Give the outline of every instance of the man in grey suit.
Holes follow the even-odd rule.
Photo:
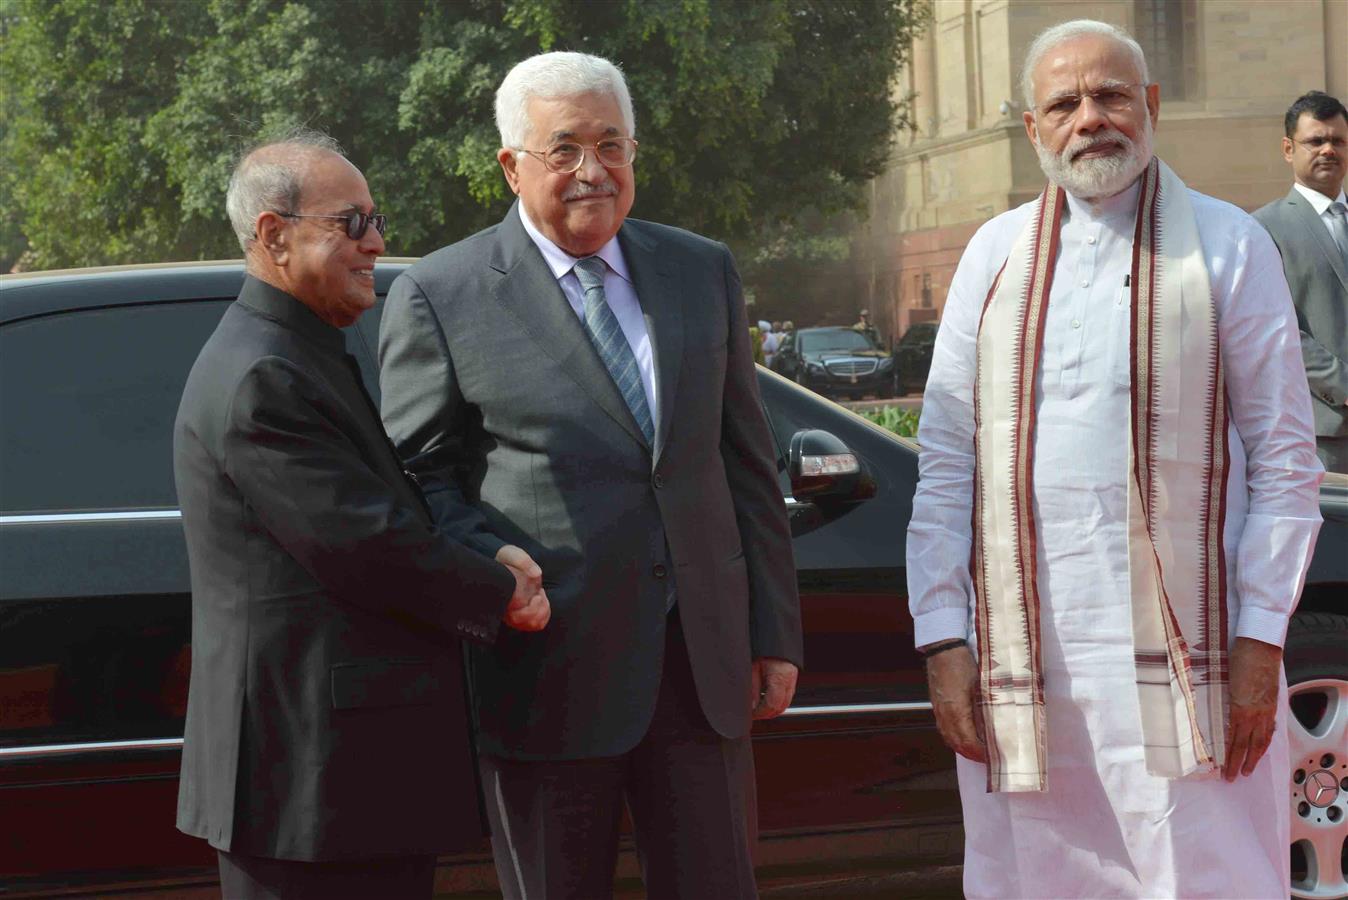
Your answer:
[[[622,804],[630,809],[645,880],[651,897],[732,898],[756,895],[751,850],[756,834],[750,718],[779,715],[790,703],[802,654],[801,625],[788,526],[757,387],[739,278],[726,246],[675,228],[625,218],[633,203],[634,120],[626,83],[611,62],[578,53],[548,53],[523,61],[506,76],[496,96],[500,165],[518,200],[500,224],[422,259],[393,284],[381,322],[380,353],[384,421],[401,454],[423,484],[439,524],[488,555],[508,539],[539,563],[554,612],[551,627],[539,634],[503,634],[495,646],[472,653],[482,766],[498,874],[506,897],[597,898],[611,895]]]
[[[1313,90],[1297,99],[1286,113],[1282,153],[1294,173],[1295,183],[1286,196],[1254,212],[1255,218],[1268,230],[1280,251],[1299,322],[1303,359],[1312,395],[1318,454],[1327,471],[1348,473],[1348,213],[1343,186],[1348,158],[1348,111],[1335,97]]]
[[[533,632],[546,624],[549,610],[536,567],[514,546],[496,554],[516,570],[465,548],[439,532],[384,433],[340,332],[374,304],[374,261],[383,248],[384,216],[376,213],[364,178],[324,135],[299,132],[247,154],[232,177],[226,205],[248,262],[244,286],[203,348],[189,376],[174,429],[174,465],[192,581],[192,664],[178,807],[178,828],[216,847],[225,898],[427,897],[431,893],[436,853],[476,839],[480,826],[458,640],[493,641],[501,623]]]

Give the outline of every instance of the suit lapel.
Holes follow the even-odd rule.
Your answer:
[[[645,447],[645,439],[631,412],[548,266],[520,222],[516,205],[512,207],[501,225],[490,266],[503,275],[494,291],[499,304],[510,311],[533,340],[569,374],[594,402]]]
[[[1290,190],[1286,200],[1293,218],[1309,231],[1312,239],[1320,248],[1344,287],[1348,290],[1348,269],[1339,250],[1323,220],[1315,211],[1312,205],[1294,187]]]
[[[658,461],[668,439],[682,359],[683,329],[676,265],[659,253],[655,243],[639,224],[628,220],[619,232],[619,240],[640,304],[653,351],[658,397],[658,417],[653,461]]]

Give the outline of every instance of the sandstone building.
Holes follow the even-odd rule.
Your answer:
[[[915,132],[900,134],[888,172],[873,183],[869,219],[853,241],[853,260],[866,274],[866,288],[856,306],[869,306],[885,333],[900,335],[914,322],[937,320],[959,257],[970,236],[985,220],[1035,197],[1045,181],[1023,128],[1019,65],[1030,40],[1046,26],[1073,18],[1095,18],[1125,27],[1141,42],[1163,98],[1156,150],[1191,187],[1252,210],[1287,192],[1291,174],[1280,153],[1283,113],[1294,98],[1308,89],[1321,89],[1348,100],[1348,0],[933,0],[933,23],[915,43],[896,90],[913,97]]]

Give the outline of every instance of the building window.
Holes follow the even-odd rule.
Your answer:
[[[1197,0],[1134,0],[1134,34],[1146,55],[1151,80],[1160,85],[1163,100],[1190,100],[1197,96]]]

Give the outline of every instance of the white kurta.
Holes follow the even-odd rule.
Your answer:
[[[969,897],[1286,897],[1289,889],[1289,769],[1285,722],[1253,774],[1230,784],[1207,774],[1171,781],[1145,771],[1134,671],[1126,530],[1130,359],[1128,275],[1138,186],[1093,207],[1069,197],[1047,315],[1037,398],[1033,497],[1040,529],[1038,566],[1048,738],[1047,792],[987,794],[985,766],[957,759],[966,836],[965,891]],[[1225,540],[1232,639],[1237,635],[1281,645],[1319,530],[1318,465],[1296,322],[1278,251],[1261,227],[1236,207],[1190,191],[1216,305],[1231,414],[1231,458]],[[908,536],[908,589],[918,645],[972,634],[972,592],[969,575],[975,341],[982,302],[1034,204],[1027,204],[991,220],[970,240],[951,286],[934,352],[920,423],[921,477]]]

